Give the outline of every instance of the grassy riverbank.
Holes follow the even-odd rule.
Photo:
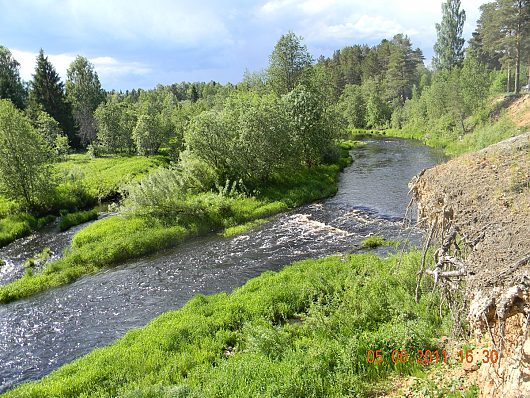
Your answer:
[[[0,196],[0,247],[4,246],[19,238],[27,236],[57,216],[62,213],[73,213],[91,208],[100,201],[117,197],[121,186],[128,181],[136,181],[158,166],[167,162],[165,158],[160,156],[147,158],[142,156],[92,158],[85,154],[72,154],[66,161],[58,163],[54,166],[59,183],[52,197],[48,199],[49,203],[48,209],[43,209],[37,214],[30,214],[21,210],[18,203]],[[84,223],[87,219],[81,215],[68,217],[68,227],[74,226],[76,221]]]
[[[425,292],[419,304],[414,303],[415,274],[421,260],[421,253],[407,253],[400,261],[399,256],[383,259],[373,255],[336,256],[296,263],[277,273],[266,272],[228,295],[196,296],[181,309],[163,314],[143,328],[132,331],[109,347],[98,349],[82,358],[62,367],[41,381],[23,385],[7,393],[4,397],[216,397],[223,396],[242,397],[257,396],[312,397],[366,396],[382,389],[382,382],[390,375],[411,374],[422,378],[423,370],[434,367],[417,363],[413,354],[417,350],[438,349],[438,337],[450,327],[447,317],[440,318],[439,298],[425,280]],[[407,350],[413,358],[404,364],[393,365],[390,354],[394,349]],[[367,363],[367,350],[381,350],[385,361],[381,366]],[[444,396],[458,396],[447,389]]]
[[[486,108],[478,110],[477,115],[468,118],[465,123],[468,130],[464,133],[458,129],[438,131],[434,132],[412,128],[396,129],[352,129],[350,136],[356,137],[369,136],[384,136],[400,138],[417,139],[429,146],[443,149],[446,155],[453,156],[479,150],[526,131],[530,128],[530,108],[529,95],[521,95],[506,97],[496,97],[491,100],[491,104]],[[489,115],[484,118],[484,114]]]
[[[228,229],[226,234],[234,234],[234,227],[267,217],[285,210],[294,207],[333,195],[337,189],[338,173],[351,161],[347,150],[343,149],[341,158],[334,165],[321,165],[278,176],[255,197],[232,197],[210,192],[192,195],[186,198],[184,206],[189,210],[189,214],[181,216],[176,224],[168,225],[159,220],[134,216],[115,216],[95,222],[75,235],[70,249],[66,251],[62,259],[50,263],[39,273],[29,273],[20,279],[0,288],[0,303],[5,303],[35,294],[50,288],[71,282],[83,275],[136,258],[169,248],[190,237]]]

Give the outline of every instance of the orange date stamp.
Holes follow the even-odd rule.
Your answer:
[[[447,364],[448,360],[450,356],[446,350],[417,350],[413,353],[403,349],[395,349],[391,351],[385,351],[378,349],[376,350],[367,350],[366,360],[370,364],[379,365],[392,362],[394,365],[405,364],[412,362],[425,365],[443,363]],[[460,350],[454,358],[460,362],[475,363],[479,361],[482,363],[490,363],[494,364],[498,362],[499,355],[496,349],[484,349],[479,353],[475,352],[478,350]]]

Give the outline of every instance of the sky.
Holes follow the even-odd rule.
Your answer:
[[[16,60],[21,64],[20,71],[22,79],[28,81],[34,72],[36,54],[42,48],[61,76],[65,79],[68,66],[78,54],[87,57],[94,66],[104,89],[125,90],[135,88],[151,88],[159,84],[169,84],[182,81],[210,81],[238,83],[246,70],[259,71],[267,67],[269,56],[280,36],[291,30],[301,37],[315,59],[322,55],[329,56],[336,50],[348,45],[359,44],[377,45],[383,38],[389,38],[398,33],[406,33],[411,39],[414,46],[421,48],[429,63],[436,38],[435,24],[441,20],[441,0],[263,0],[259,1],[197,0],[0,0],[0,44],[10,49]],[[480,5],[487,0],[460,0],[467,15],[463,36],[469,38],[476,25]]]

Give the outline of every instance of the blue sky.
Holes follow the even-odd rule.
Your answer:
[[[409,34],[415,47],[421,47],[428,60],[432,55],[432,49],[436,36],[434,24],[441,19],[441,0],[268,0],[256,1],[198,0],[192,1],[166,0],[0,0],[0,44],[9,48],[21,65],[21,74],[24,80],[30,79],[35,65],[35,56],[42,47],[63,78],[70,62],[79,54],[88,57],[94,65],[105,89],[152,88],[158,83],[167,84],[182,81],[200,81],[239,82],[245,70],[256,71],[266,67],[270,53],[280,35],[290,30],[302,36],[312,55],[316,58],[321,54],[328,56],[336,49],[353,44],[377,44],[380,40],[401,32]],[[468,13],[464,36],[469,37],[475,27],[480,5],[486,0],[462,0],[462,6]]]

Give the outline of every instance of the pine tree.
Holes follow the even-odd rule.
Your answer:
[[[30,84],[29,100],[30,114],[36,119],[40,110],[47,113],[56,120],[58,121],[63,131],[69,138],[71,144],[76,145],[78,141],[74,129],[71,107],[70,103],[66,100],[63,83],[62,83],[58,74],[41,49],[37,58],[37,63],[32,82]]]
[[[440,24],[436,24],[437,40],[434,46],[435,55],[433,58],[433,66],[437,69],[451,69],[462,64],[464,57],[464,53],[463,48],[465,41],[462,35],[466,16],[465,11],[460,9],[461,4],[460,0],[447,0],[442,6],[442,20]]]
[[[19,71],[20,64],[13,58],[11,53],[7,48],[0,45],[0,99],[10,99],[16,107],[20,109],[24,109],[26,97],[26,92],[20,78]]]
[[[96,125],[94,117],[94,113],[97,107],[105,98],[98,76],[93,66],[85,57],[79,56],[70,64],[67,72],[66,91],[66,95],[73,108],[73,115],[78,131],[79,138],[83,146],[91,143],[96,137]]]
[[[507,71],[508,78],[507,91],[511,91],[512,83],[511,85],[512,67],[515,66],[515,91],[517,94],[520,90],[520,71],[521,63],[525,56],[529,53],[530,45],[527,38],[530,33],[530,0],[496,0],[495,2],[486,4],[481,7],[481,16],[479,20],[475,37],[480,40],[482,53],[488,54],[490,59],[499,59],[502,64]]]

